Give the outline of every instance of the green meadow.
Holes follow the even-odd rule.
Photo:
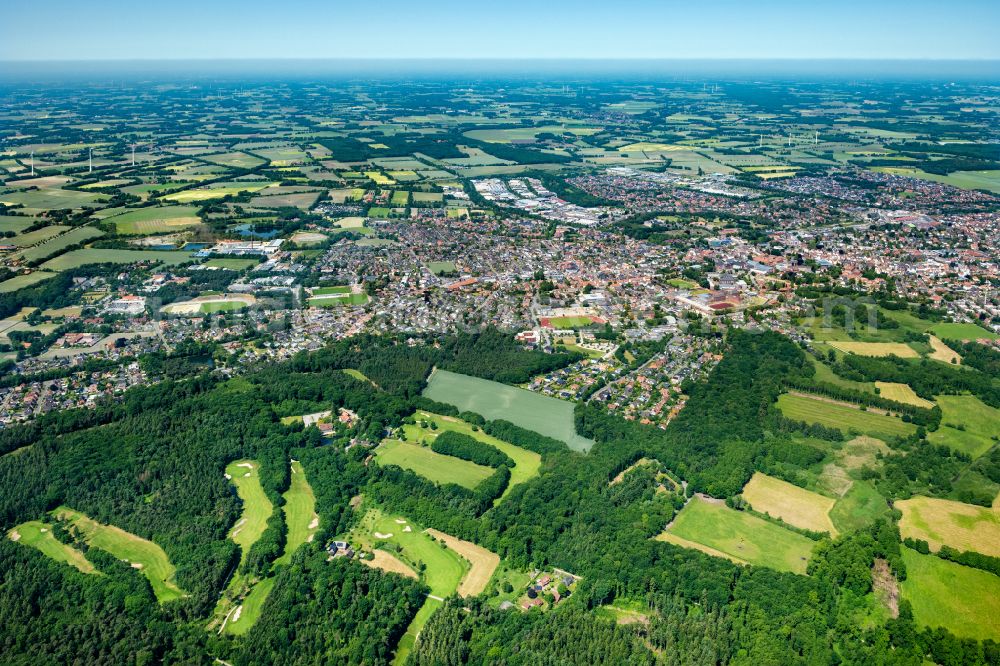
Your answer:
[[[777,407],[789,419],[838,429],[845,433],[853,432],[885,437],[905,436],[915,432],[916,427],[897,418],[855,408],[821,399],[783,393],[777,400]]]
[[[680,512],[666,531],[656,539],[702,550],[737,561],[764,566],[779,570],[804,574],[809,557],[816,542],[793,531],[747,513],[728,508],[722,502],[711,502],[695,497]],[[681,537],[677,541],[670,537]]]
[[[933,628],[942,627],[961,637],[980,639],[1000,640],[1000,578],[987,572],[946,561],[932,555],[923,555],[904,547],[902,553],[907,572],[906,580],[900,583],[901,597],[911,602],[914,620],[917,624]]]

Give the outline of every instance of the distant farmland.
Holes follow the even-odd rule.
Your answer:
[[[505,419],[519,426],[562,441],[575,450],[586,452],[594,445],[593,441],[577,434],[575,430],[573,403],[560,400],[500,383],[437,369],[430,379],[423,395],[431,399],[453,405],[462,411],[472,411],[490,420]]]

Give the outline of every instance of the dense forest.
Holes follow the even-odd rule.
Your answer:
[[[501,612],[479,599],[448,602],[431,617],[408,661],[412,664],[498,663],[839,664],[1000,664],[1000,647],[917,627],[904,600],[896,617],[883,624],[862,621],[871,610],[873,561],[884,560],[899,580],[906,577],[898,528],[886,519],[832,541],[820,539],[805,576],[746,566],[652,539],[686,502],[684,491],[657,493],[652,471],[637,467],[612,486],[609,482],[643,457],[657,460],[696,491],[722,498],[737,494],[753,472],[813,463],[817,451],[789,439],[774,408],[775,397],[792,381],[810,382],[814,365],[800,348],[779,334],[730,333],[727,353],[705,382],[691,386],[688,405],[665,431],[622,419],[590,404],[576,406],[577,431],[597,442],[587,455],[508,422],[462,414],[484,432],[542,455],[541,475],[517,486],[494,507],[510,478],[509,457],[495,449],[474,448],[463,436],[446,437],[437,448],[496,469],[475,491],[453,484],[437,485],[400,467],[369,464],[370,447],[420,408],[457,416],[456,409],[419,397],[433,366],[509,382],[570,363],[577,355],[527,352],[496,330],[411,344],[392,338],[356,338],[230,379],[198,374],[127,392],[124,399],[88,410],[57,412],[0,433],[0,465],[0,515],[3,531],[64,505],[158,543],[177,567],[176,580],[186,597],[159,605],[143,575],[93,547],[86,555],[103,575],[86,575],[8,539],[0,539],[0,663],[211,663],[216,657],[232,664],[384,664],[428,592],[421,583],[344,560],[328,561],[323,546],[358,520],[350,501],[359,494],[412,520],[487,547],[515,568],[560,567],[582,578],[570,601],[547,613]],[[278,573],[257,625],[241,638],[219,637],[204,626],[241,552],[226,533],[239,517],[241,502],[223,473],[228,463],[245,458],[261,461],[261,484],[274,502],[289,483],[285,460],[300,460],[313,488],[322,528]],[[281,418],[343,407],[356,413],[360,421],[352,430],[337,429],[331,437]],[[640,604],[649,622],[620,628],[594,610],[617,599]],[[283,525],[273,524],[244,566],[258,572],[271,565],[284,537]],[[957,376],[879,360],[914,383],[957,385]],[[370,382],[351,377],[343,369],[361,370]],[[867,364],[849,368],[865,375]]]

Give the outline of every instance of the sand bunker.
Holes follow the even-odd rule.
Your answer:
[[[390,538],[394,535],[391,533],[386,534],[378,532],[374,532],[373,534],[375,538],[380,539],[388,539]]]

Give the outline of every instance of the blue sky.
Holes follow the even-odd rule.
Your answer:
[[[1000,0],[833,0],[574,0],[450,0],[350,2],[335,0],[153,0],[3,0],[0,4],[0,60],[270,58],[854,58],[1000,59]]]

